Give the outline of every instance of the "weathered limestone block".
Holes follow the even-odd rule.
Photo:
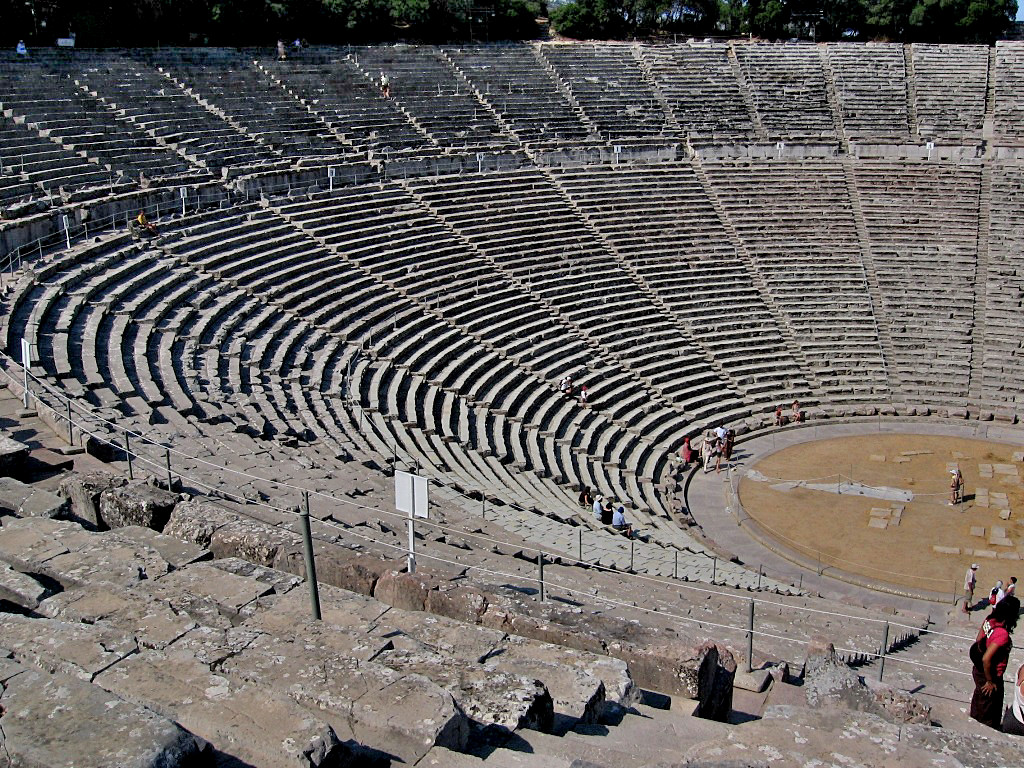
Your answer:
[[[193,602],[214,605],[224,615],[237,616],[242,609],[260,597],[274,592],[272,587],[256,579],[243,577],[212,566],[208,563],[196,563],[185,569],[173,571],[147,587],[151,593],[175,604],[181,597],[194,598]]]
[[[222,507],[197,499],[191,499],[177,503],[162,531],[183,541],[196,544],[204,548],[210,549],[212,535],[217,529],[237,518],[237,516]]]
[[[144,526],[158,531],[163,530],[175,506],[180,500],[178,495],[157,487],[146,482],[137,482],[121,487],[110,488],[100,494],[100,518],[107,527],[116,528],[132,525]]]
[[[107,472],[97,471],[83,474],[72,474],[63,479],[59,485],[58,494],[70,502],[69,518],[89,528],[96,529],[105,528],[100,515],[100,497],[104,491],[126,485],[128,481],[124,478]]]
[[[428,594],[433,587],[433,578],[418,573],[412,574],[395,571],[389,571],[382,574],[378,580],[375,587],[373,597],[396,608],[414,611],[425,611],[427,603]]]
[[[26,518],[9,522],[0,529],[0,558],[24,572],[38,573],[57,580],[66,587],[73,584],[100,582],[131,586],[147,578],[155,578],[171,570],[168,562],[153,548],[111,535],[86,531],[74,522],[35,518]]]
[[[378,661],[393,670],[421,675],[449,691],[468,717],[481,725],[511,732],[523,728],[545,731],[550,731],[554,720],[553,700],[545,686],[537,679],[502,671],[495,665],[479,665],[463,663],[460,659],[442,656],[423,646],[415,649],[392,650],[385,653]]]
[[[198,625],[187,614],[173,609],[170,603],[153,597],[142,589],[122,588],[116,594],[103,585],[87,585],[53,595],[42,602],[37,610],[41,615],[67,622],[106,626],[131,636],[140,648],[163,649]]]
[[[16,605],[29,609],[35,609],[38,605],[48,594],[49,590],[41,583],[37,579],[13,569],[5,563],[0,563],[0,599],[6,600]]]
[[[164,650],[150,650],[130,657],[99,674],[96,683],[130,701],[149,706],[209,741],[219,750],[249,764],[280,768],[300,766],[335,765],[332,761],[341,753],[348,754],[348,748],[340,745],[336,732],[324,721],[323,716],[299,705],[289,696],[275,689],[275,678],[265,682],[242,679],[222,673],[216,666],[252,643],[258,635],[240,630],[222,631],[198,627]]]
[[[840,660],[830,644],[822,648],[819,641],[815,641],[815,647],[809,650],[804,673],[804,689],[808,705],[812,707],[835,707],[872,713],[894,723],[930,723],[930,707],[911,695],[878,683],[866,684],[864,680]]]
[[[3,701],[7,711],[3,718],[3,750],[13,765],[29,768],[103,768],[114,765],[124,768],[190,768],[206,762],[201,755],[201,742],[174,722],[144,706],[126,701],[98,686],[64,674],[52,674],[32,667],[6,664],[2,673]]]
[[[0,477],[0,515],[5,513],[20,517],[39,517],[53,519],[66,517],[70,509],[70,503],[65,499],[53,493],[21,482],[9,477]]]
[[[314,540],[314,551],[318,580],[340,588],[368,596],[372,595],[378,580],[383,573],[393,570],[395,561],[387,561],[371,555],[361,555],[333,546],[324,546]],[[293,542],[279,549],[273,564],[274,568],[305,577],[305,561],[302,543],[296,537]]]
[[[5,435],[0,435],[0,477],[17,476],[22,470],[30,452],[29,446]]]
[[[149,528],[138,526],[127,526],[107,535],[113,539],[154,550],[174,569],[181,568],[189,564],[209,559],[211,555],[209,551],[197,545],[183,541],[175,537],[155,531]]]
[[[298,534],[260,521],[248,519],[210,503],[193,499],[177,504],[168,519],[164,531],[173,536],[209,549],[216,558],[237,557],[265,566],[273,566],[282,549],[298,546],[301,550]]]
[[[109,627],[70,623],[48,618],[32,618],[12,613],[0,613],[0,642],[19,662],[40,667],[50,672],[57,672],[90,681],[102,670],[136,652],[138,647],[132,637]]]
[[[468,720],[449,693],[426,678],[416,674],[402,674],[375,663],[339,656],[322,647],[315,647],[303,637],[292,642],[259,634],[240,651],[223,659],[217,668],[226,676],[250,682],[260,682],[286,694],[300,705],[318,712],[340,733],[347,726],[357,742],[397,755],[411,764],[436,744],[454,749],[463,749],[468,738]]]

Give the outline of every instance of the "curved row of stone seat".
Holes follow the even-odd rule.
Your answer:
[[[736,45],[734,49],[746,84],[750,90],[760,122],[770,139],[777,139],[786,137],[819,139],[836,137],[836,127],[827,96],[825,80],[817,47],[812,45],[792,44],[756,44]]]
[[[775,322],[746,269],[742,266],[699,180],[687,164],[670,166],[600,167],[560,171],[555,178],[588,219],[644,279],[680,320],[683,330],[701,346],[744,395],[744,403],[798,399],[806,400],[810,394],[802,373],[775,326]]]
[[[407,184],[428,207],[474,246],[563,314],[567,320],[598,342],[656,390],[684,407],[696,406],[709,397],[707,382],[717,378],[692,344],[671,329],[671,318],[652,310],[649,298],[622,274],[621,265],[567,205],[564,197],[548,178],[531,170],[474,178],[470,184],[462,178],[417,179]],[[712,392],[720,402],[734,396],[722,382]],[[678,379],[677,370],[682,364],[694,378]]]
[[[78,80],[94,95],[143,132],[172,147],[192,161],[219,174],[223,167],[266,167],[278,159],[278,155],[207,108],[202,106],[194,96],[186,94],[168,74],[127,59],[121,59],[101,67],[82,68]]]
[[[679,125],[690,137],[705,141],[726,141],[734,139],[753,139],[755,132],[753,118],[744,100],[730,58],[731,49],[727,43],[689,41],[681,45],[641,46],[638,51],[654,77],[659,89],[664,95]]]
[[[980,138],[986,114],[986,98],[989,76],[989,47],[980,45],[937,45],[915,44],[909,47],[912,55],[915,90],[915,110],[919,135],[926,138],[933,137],[950,140],[976,140]]]
[[[723,213],[766,288],[765,298],[778,309],[821,386],[820,399],[833,401],[886,399],[888,386],[865,274],[858,248],[858,235],[842,166],[831,161],[795,161],[704,162],[703,166]]]
[[[533,143],[582,141],[591,137],[591,130],[584,122],[580,110],[560,88],[556,76],[546,68],[538,57],[536,47],[519,45],[498,47],[480,45],[443,49],[457,69],[498,113],[520,141]]]
[[[894,347],[894,367],[898,370],[901,392],[913,402],[966,406],[971,368],[978,235],[981,166],[960,164],[953,166],[923,162],[879,163],[855,163],[853,173],[868,238],[866,245],[870,252],[882,301],[879,322],[888,323]]]
[[[384,240],[393,225],[392,208],[381,209],[380,205],[388,200],[388,195],[366,197],[364,193],[349,190],[342,193],[340,198],[319,198],[311,202],[283,206],[281,211],[340,252],[364,265],[369,274],[404,274],[399,260],[397,270],[390,262],[391,251],[380,253],[371,248],[365,257],[361,255],[364,239],[372,242]],[[486,316],[474,319],[478,326],[469,326],[474,337],[514,355],[525,344],[521,324],[530,322],[526,307],[534,301],[529,295],[517,295],[495,281],[495,276],[487,271],[488,264],[472,256],[464,256],[455,264],[444,255],[450,250],[457,251],[458,243],[446,244],[452,237],[425,219],[417,228],[417,240],[423,240],[441,252],[444,262],[436,271],[446,270],[446,306],[438,311],[461,325],[468,316],[458,308],[462,284],[470,302],[490,304],[493,296],[507,293],[510,297],[508,330],[504,331]],[[602,362],[572,339],[559,340],[557,333],[554,337],[547,317],[548,330],[542,334],[553,339],[561,354],[553,360],[549,369],[541,370],[535,348],[529,359],[529,369],[542,379],[535,384],[537,392],[575,366],[593,365]],[[420,245],[412,253],[416,270],[406,284],[401,277],[392,278],[412,297],[423,290],[419,274],[432,272],[432,251],[419,251]],[[502,399],[501,390],[493,391],[484,385],[470,390],[472,396],[494,408],[509,410],[509,404]],[[423,352],[414,350],[411,357],[402,354],[396,358],[417,367],[416,360],[424,358]],[[602,385],[593,385],[596,404],[611,399],[605,395]],[[427,303],[436,300],[435,289],[431,289],[422,296]],[[403,206],[412,201],[392,194],[396,205]],[[543,308],[537,308],[538,324],[543,328],[545,317]],[[507,387],[515,384],[515,375],[508,375],[502,380]],[[376,231],[383,226],[382,234],[369,237],[364,233]],[[426,368],[426,376],[444,379],[436,374]],[[402,258],[402,242],[399,238],[398,256]],[[502,366],[490,365],[491,375]],[[418,344],[422,336],[408,335]],[[556,427],[551,430],[560,435],[563,430]],[[571,328],[562,332],[571,336]],[[519,357],[519,365],[526,358]]]
[[[244,230],[246,225],[253,225],[253,232],[235,237],[230,234],[231,228],[214,238],[201,227],[194,229],[186,240],[173,246],[174,252],[207,270],[218,270],[221,277],[230,277],[248,290],[262,290],[264,282],[278,284],[281,270],[274,271],[274,262],[267,257],[276,251],[263,250],[273,246],[274,242],[265,226],[260,223],[269,219],[267,214],[248,221],[235,220],[235,230]],[[376,353],[391,356],[398,360],[405,360],[411,355],[403,352],[400,347],[391,347],[400,339],[412,340],[414,349],[419,348],[421,339],[437,337],[435,332],[417,331],[411,317],[400,322],[392,319],[396,310],[393,306],[388,309],[388,315],[377,322],[390,323],[391,335],[378,329],[374,346]],[[281,262],[300,261],[309,268],[313,268],[316,257],[312,252],[299,250]],[[377,403],[384,399],[381,391],[374,387],[365,393],[365,402]],[[252,271],[239,271],[235,264],[256,262],[260,264],[257,278]],[[286,400],[278,409],[277,421],[283,420],[290,409]],[[389,409],[396,419],[423,418],[420,414],[405,414]],[[277,365],[261,365],[255,369],[274,371],[274,375],[285,374]],[[268,391],[280,395],[280,386],[275,388],[272,381],[264,381],[260,384]],[[251,341],[260,328],[245,328],[243,335]],[[215,257],[203,255],[208,251],[218,251],[222,248],[224,252]],[[272,342],[254,343],[255,351]],[[457,391],[466,388],[455,381]],[[237,255],[242,253],[248,254],[242,259]],[[258,243],[259,247],[254,250],[252,246]]]
[[[997,145],[1021,146],[1022,135],[1018,127],[1024,119],[1024,105],[1018,92],[1021,79],[1024,75],[1024,46],[1019,42],[997,41],[995,48],[995,57],[996,61],[993,86],[994,91],[993,122],[994,140]]]
[[[390,93],[396,104],[424,131],[443,146],[470,149],[512,148],[515,144],[514,139],[506,133],[467,83],[461,81],[456,71],[444,57],[441,50],[433,47],[408,45],[392,47],[360,47],[353,50],[353,60],[368,79],[377,78],[379,72],[386,72],[390,80]]]
[[[169,151],[82,90],[63,67],[55,71],[29,65],[3,81],[0,96],[4,111],[69,150],[94,159],[104,167],[137,181],[142,174],[153,182],[163,177],[201,176],[201,170],[173,152]]]
[[[174,80],[188,92],[194,93],[202,105],[207,105],[260,142],[291,158],[316,158],[320,161],[336,160],[344,162],[352,159],[356,154],[351,147],[341,142],[331,130],[294,97],[275,84],[249,61],[229,68],[182,64],[168,64],[166,69]]]
[[[602,138],[614,139],[625,138],[659,136],[667,132],[669,117],[659,101],[652,82],[644,76],[630,45],[603,43],[583,44],[547,44],[540,46],[541,56],[570,91]]]
[[[313,63],[304,61],[261,61],[261,66],[279,79],[282,85],[300,99],[348,142],[362,150],[376,154],[385,153],[389,156],[406,153],[420,156],[437,150],[431,136],[422,134],[393,101],[383,98],[379,90],[348,56],[339,53],[329,61]]]
[[[116,185],[119,191],[123,188],[123,182],[115,177],[114,173],[93,160],[79,156],[56,141],[42,136],[36,131],[7,117],[0,117],[0,158],[6,173],[17,175],[17,179],[33,187],[21,197],[28,197],[34,194],[55,196],[62,190],[69,192],[89,188],[96,189],[96,196],[108,194]],[[129,188],[136,188],[135,182],[128,182]]]
[[[988,272],[976,275],[980,284],[983,280],[986,299],[984,315],[985,339],[981,369],[984,396],[989,402],[1000,408],[1010,407],[1012,413],[1019,413],[1024,397],[1016,384],[1024,373],[1024,359],[1019,342],[1024,336],[1024,300],[1024,228],[1024,169],[1019,163],[998,163],[993,171],[992,194],[991,220],[988,241]]]
[[[849,138],[873,141],[907,142],[911,135],[908,101],[906,65],[903,46],[899,44],[869,42],[864,44],[850,43],[830,43],[825,47],[826,59],[833,80],[842,123],[842,130]]]

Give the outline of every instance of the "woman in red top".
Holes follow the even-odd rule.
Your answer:
[[[975,687],[970,709],[970,717],[997,730],[1001,730],[1003,711],[1003,677],[1012,645],[1010,634],[1015,628],[1019,616],[1020,602],[1016,597],[1007,597],[997,603],[983,623],[971,652],[973,664],[972,671]]]
[[[687,467],[694,461],[694,452],[691,446],[690,437],[686,436],[684,439],[683,445],[681,451],[681,456],[684,466]]]

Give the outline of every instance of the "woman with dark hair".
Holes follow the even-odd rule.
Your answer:
[[[976,640],[969,651],[973,665],[972,671],[975,689],[971,702],[970,717],[997,730],[1001,730],[1004,692],[1003,677],[1012,645],[1011,635],[1018,621],[1020,610],[1020,601],[1011,595],[998,602],[983,623]]]

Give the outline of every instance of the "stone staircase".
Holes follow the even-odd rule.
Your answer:
[[[824,76],[826,94],[836,127],[836,133],[839,137],[841,150],[844,155],[848,155],[850,150],[850,143],[837,93],[835,77],[828,54],[828,49],[824,46],[819,46],[818,51]]]
[[[730,44],[728,50],[729,62],[740,91],[743,101],[749,111],[756,136],[762,140],[767,140],[767,132],[764,127],[754,99],[753,91],[739,63],[734,44]]]
[[[982,166],[979,192],[977,236],[977,263],[973,281],[975,295],[971,357],[971,372],[968,393],[970,402],[982,404],[985,400],[984,391],[984,367],[987,349],[986,340],[988,327],[986,320],[988,308],[988,285],[990,278],[990,262],[989,243],[991,223],[992,191],[992,177],[993,171],[989,163]]]
[[[865,283],[868,287],[868,293],[872,306],[872,314],[885,368],[888,390],[894,395],[900,392],[901,384],[899,371],[895,364],[895,352],[890,329],[890,324],[877,278],[877,272],[872,255],[871,241],[861,206],[860,196],[853,173],[853,165],[858,161],[847,154],[843,156],[844,174],[859,242]]]
[[[793,331],[775,302],[764,278],[754,263],[720,201],[716,190],[707,175],[701,159],[695,155],[692,168],[700,181],[710,201],[738,256],[746,266],[754,285],[758,288],[768,310],[776,320],[776,326],[780,334],[786,341],[793,356],[801,366],[807,381],[815,388],[819,387],[813,367],[809,365],[802,353]]]

